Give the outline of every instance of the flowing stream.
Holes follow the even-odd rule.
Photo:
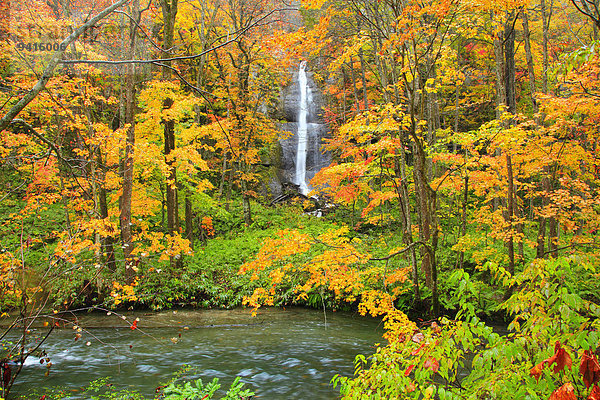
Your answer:
[[[81,391],[90,381],[111,375],[111,382],[118,389],[136,389],[151,399],[157,387],[165,382],[184,365],[192,366],[196,370],[185,375],[190,378],[202,378],[205,383],[218,376],[223,388],[227,388],[237,375],[256,393],[255,398],[270,399],[335,399],[339,393],[328,383],[335,374],[351,376],[353,372],[353,361],[356,354],[371,354],[375,343],[380,343],[382,330],[378,321],[349,313],[327,312],[325,324],[323,311],[294,308],[288,310],[272,309],[261,309],[257,317],[251,317],[249,310],[184,310],[155,313],[126,313],[127,322],[118,316],[95,313],[78,316],[78,325],[84,329],[81,338],[74,340],[77,331],[69,328],[56,330],[42,347],[48,354],[53,364],[48,377],[44,376],[47,368],[36,358],[30,358],[19,378],[13,394],[26,394],[35,388],[41,394],[40,388],[58,386],[71,392],[73,399],[90,398]],[[130,324],[139,316],[138,329],[130,330]]]
[[[299,112],[298,119],[297,142],[298,140],[296,155],[296,166],[295,183],[298,185],[300,194],[306,195],[309,191],[306,181],[306,168],[307,150],[308,134],[307,129],[308,101],[307,96],[309,88],[308,87],[306,72],[306,61],[302,61],[300,65],[298,74],[299,94]]]

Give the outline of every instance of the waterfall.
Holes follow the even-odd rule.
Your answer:
[[[271,189],[275,197],[285,194],[284,186],[290,184],[289,189],[305,196],[313,189],[308,182],[324,167],[330,164],[330,155],[321,149],[328,134],[328,128],[323,118],[323,97],[312,79],[311,73],[308,69],[307,63],[303,61],[293,72],[295,77],[291,84],[282,89],[281,100],[281,113],[279,118],[284,121],[280,126],[281,130],[288,133],[279,142],[281,151],[277,166],[277,179],[272,182]]]
[[[306,61],[302,61],[300,65],[298,73],[299,95],[299,112],[298,117],[297,140],[296,162],[295,177],[295,182],[299,188],[299,192],[304,195],[308,195],[309,189],[306,180],[306,165],[307,153],[308,131],[307,119],[308,111],[308,86],[306,74]]]

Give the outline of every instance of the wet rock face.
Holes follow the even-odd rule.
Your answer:
[[[288,137],[279,141],[281,149],[281,157],[279,171],[281,183],[295,183],[298,141],[298,124],[300,104],[300,89],[298,79],[298,71],[295,71],[291,84],[282,90],[281,115],[285,121],[280,126],[281,130],[288,132]],[[307,145],[306,168],[306,182],[310,181],[318,171],[330,163],[330,155],[321,151],[324,140],[328,134],[328,128],[323,119],[323,97],[315,84],[311,73],[307,70],[307,82],[308,86],[307,95],[308,108],[307,119]]]

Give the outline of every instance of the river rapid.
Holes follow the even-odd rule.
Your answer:
[[[87,398],[81,391],[90,381],[107,376],[116,389],[136,389],[151,399],[157,387],[169,380],[175,372],[187,364],[193,368],[185,377],[200,378],[206,383],[217,377],[224,388],[228,388],[236,375],[262,399],[334,399],[339,395],[329,382],[336,373],[352,377],[354,357],[358,354],[371,354],[375,344],[381,342],[382,327],[378,320],[362,317],[356,313],[329,312],[299,308],[277,309],[261,309],[255,318],[248,309],[224,310],[182,310],[153,313],[134,312],[116,315],[98,312],[77,315],[77,325],[82,328],[79,338],[71,325],[55,330],[41,348],[45,350],[52,363],[48,376],[44,376],[47,369],[37,357],[29,359],[14,388],[13,395],[30,393],[34,388],[42,395],[45,387],[59,387],[70,392],[73,399]],[[137,319],[137,329],[131,330],[131,324]]]

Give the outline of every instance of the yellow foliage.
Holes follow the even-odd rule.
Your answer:
[[[114,300],[114,304],[117,305],[124,302],[132,302],[137,300],[138,298],[135,294],[135,286],[137,286],[139,278],[138,280],[137,276],[132,284],[122,284],[118,282],[114,281],[113,284],[113,289],[111,292],[111,296]]]
[[[382,282],[386,285],[397,285],[408,281],[409,268],[394,269],[386,277],[383,266],[371,266],[367,264],[372,256],[357,249],[361,241],[348,239],[349,228],[343,227],[329,230],[317,237],[311,237],[294,230],[285,230],[278,233],[277,238],[266,240],[255,259],[244,264],[238,273],[252,273],[251,279],[256,280],[260,271],[268,271],[268,283],[263,287],[257,288],[251,296],[244,298],[243,304],[252,307],[254,316],[261,305],[273,305],[278,286],[284,283],[297,282],[292,288],[298,300],[307,300],[310,293],[326,290],[333,294],[336,300],[352,303],[359,299],[359,311],[364,315],[385,316],[386,337],[390,339],[399,337],[403,333],[410,332],[416,328],[404,314],[395,309],[394,300],[406,289],[401,285],[394,287],[391,294],[369,288]],[[319,250],[308,261],[301,263],[294,263],[293,255],[306,253],[315,249]]]

